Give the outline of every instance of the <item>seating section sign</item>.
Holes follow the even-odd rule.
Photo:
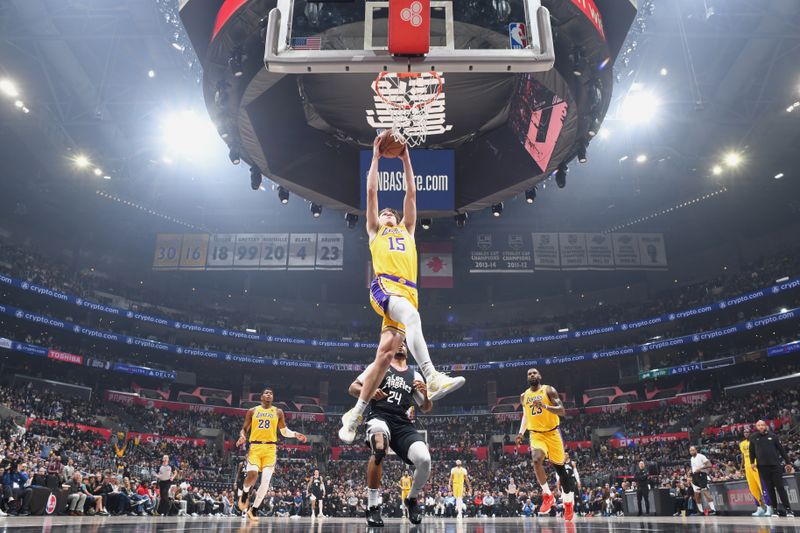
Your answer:
[[[521,232],[480,232],[473,235],[469,248],[469,273],[527,273],[550,270],[666,270],[668,266],[666,248],[663,235],[659,233],[576,233],[542,232],[528,233]]]
[[[238,234],[157,234],[153,262],[153,270],[343,270],[344,235],[340,233],[271,233],[261,234],[246,233]]]

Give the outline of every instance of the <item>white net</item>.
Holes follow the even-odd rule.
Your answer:
[[[429,130],[428,115],[432,104],[438,99],[442,92],[442,80],[438,73],[392,73],[384,72],[379,75],[375,82],[374,89],[377,95],[381,97],[386,104],[391,117],[393,136],[399,141],[404,141],[409,147],[415,147],[425,142]]]

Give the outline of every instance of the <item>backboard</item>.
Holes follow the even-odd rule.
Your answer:
[[[554,55],[549,13],[539,0],[485,0],[477,2],[462,0],[430,0],[430,12],[423,13],[430,28],[430,47],[426,54],[412,57],[391,54],[388,45],[390,3],[399,0],[355,0],[335,2],[311,2],[304,0],[278,0],[277,7],[270,12],[268,20],[265,62],[267,69],[273,72],[300,74],[327,73],[375,73],[383,71],[404,72],[446,71],[451,72],[535,72],[548,70],[553,67]]]

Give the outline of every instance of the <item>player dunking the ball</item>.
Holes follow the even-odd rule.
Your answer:
[[[353,443],[359,425],[363,420],[363,413],[385,375],[394,356],[405,338],[409,349],[414,357],[425,380],[430,399],[434,401],[460,388],[464,383],[464,377],[450,377],[435,370],[423,335],[420,315],[418,311],[417,276],[417,252],[414,237],[416,222],[416,193],[415,180],[408,150],[403,150],[401,157],[404,169],[405,193],[402,220],[396,210],[389,208],[378,211],[378,162],[382,156],[381,145],[392,133],[387,130],[377,136],[373,144],[373,156],[367,179],[367,193],[366,226],[373,266],[376,276],[371,285],[370,300],[373,308],[383,319],[381,336],[374,363],[370,365],[363,379],[361,391],[356,406],[343,415],[339,438],[346,443]]]
[[[285,438],[295,438],[302,443],[306,442],[306,436],[301,433],[290,430],[285,423],[284,411],[273,406],[274,392],[268,388],[261,393],[261,405],[248,410],[237,444],[240,447],[249,441],[249,450],[246,462],[246,468],[247,474],[245,478],[242,493],[237,502],[240,511],[245,512],[249,496],[250,489],[255,485],[259,472],[264,472],[252,506],[247,512],[247,516],[250,520],[257,521],[259,508],[269,489],[270,481],[275,468],[277,457],[277,435],[278,429]]]
[[[543,501],[539,510],[540,515],[549,512],[555,500],[548,483],[543,461],[548,458],[558,475],[563,497],[565,520],[570,521],[574,516],[574,492],[576,483],[572,475],[565,466],[564,444],[559,430],[560,416],[565,416],[565,410],[555,389],[541,383],[541,375],[537,369],[532,368],[527,371],[528,388],[521,394],[523,413],[519,433],[516,438],[517,445],[521,445],[526,431],[530,431],[530,445],[535,474],[543,492]]]

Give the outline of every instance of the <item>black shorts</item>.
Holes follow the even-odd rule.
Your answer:
[[[390,416],[383,416],[378,413],[371,416],[367,421],[367,430],[366,441],[369,446],[369,441],[372,434],[379,432],[389,434],[389,445],[392,451],[407,464],[413,464],[408,458],[408,452],[412,444],[416,442],[425,442],[423,435],[417,431],[411,422],[400,421]]]
[[[310,492],[316,499],[321,499],[323,495],[323,493],[321,489],[320,490],[316,490],[312,488]]]
[[[701,472],[696,472],[692,474],[692,480],[691,482],[693,486],[700,490],[704,490],[708,488],[708,476],[706,472],[699,471]]]

